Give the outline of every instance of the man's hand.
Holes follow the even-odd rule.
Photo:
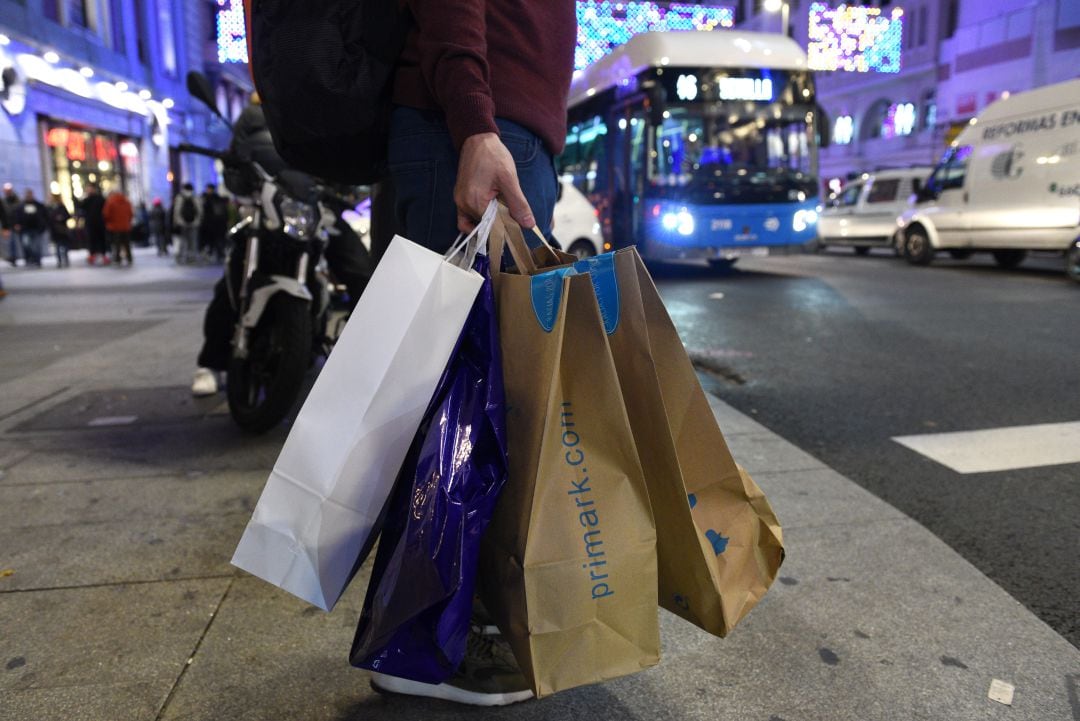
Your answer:
[[[536,225],[535,219],[520,187],[514,159],[497,134],[493,133],[482,133],[468,137],[461,149],[456,187],[454,191],[459,231],[470,232],[481,217],[492,199],[498,197],[506,204],[513,219],[524,228],[529,229]]]

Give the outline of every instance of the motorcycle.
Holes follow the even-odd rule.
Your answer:
[[[247,197],[238,197],[240,221],[229,230],[225,279],[234,322],[225,391],[231,416],[240,427],[254,433],[266,432],[284,419],[300,395],[306,373],[320,356],[327,357],[349,314],[345,289],[331,278],[324,256],[331,235],[354,233],[342,219],[342,212],[354,206],[350,199],[305,174],[285,169],[272,176],[256,161],[238,154],[182,144],[179,150],[221,159],[228,179],[230,173],[247,178],[245,185],[253,190]],[[188,91],[228,124],[216,107],[208,80],[195,72],[188,75]]]

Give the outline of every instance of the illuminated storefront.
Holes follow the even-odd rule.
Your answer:
[[[75,201],[84,197],[86,185],[96,183],[104,195],[116,189],[124,192],[134,204],[146,202],[138,140],[105,131],[84,128],[54,120],[42,118],[41,125],[43,144],[48,158],[46,173],[50,193],[59,193],[69,207],[75,207]]]

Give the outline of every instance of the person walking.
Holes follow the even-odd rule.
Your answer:
[[[576,17],[574,0],[523,3],[516,0],[463,0],[451,4],[437,0],[404,0],[415,21],[395,73],[388,159],[396,194],[395,207],[400,232],[413,241],[440,252],[447,250],[458,232],[471,230],[493,198],[502,199],[519,225],[549,234],[558,187],[553,159],[565,144],[567,103],[576,39]],[[477,638],[475,633],[459,671],[445,683],[434,686],[373,672],[371,682],[378,690],[447,699],[473,705],[502,705],[530,698],[533,694],[501,638]]]
[[[161,198],[154,198],[151,209],[148,214],[148,227],[150,238],[150,243],[157,247],[157,255],[160,257],[169,255],[169,237],[167,231],[166,213]]]
[[[14,268],[22,254],[20,234],[14,230],[15,220],[20,201],[11,183],[4,183],[3,188],[3,193],[0,197],[0,204],[3,208],[6,225],[3,226],[5,231],[4,237],[7,241],[6,259]]]
[[[224,241],[227,228],[228,200],[219,194],[215,184],[207,184],[201,198],[202,215],[199,227],[199,246],[200,254],[209,260],[211,257],[219,263],[224,254]]]
[[[12,230],[12,224],[5,204],[0,200],[0,241],[6,240],[10,237]],[[0,278],[0,299],[3,299],[7,294],[3,287],[2,278]]]
[[[41,202],[37,200],[32,189],[27,188],[24,193],[24,197],[16,212],[15,229],[20,235],[23,252],[27,266],[41,267],[45,235],[48,226],[47,209]]]
[[[108,265],[110,261],[107,246],[106,231],[103,213],[105,201],[96,184],[92,183],[86,185],[86,194],[82,201],[82,212],[89,251],[88,265],[94,265],[99,262],[103,265]]]
[[[103,214],[106,230],[112,245],[113,261],[117,266],[122,265],[125,257],[129,266],[133,265],[133,258],[131,248],[131,234],[133,223],[134,211],[131,203],[121,191],[115,190],[109,196],[103,208]]]
[[[198,254],[198,233],[202,217],[202,212],[199,199],[195,196],[193,187],[191,183],[185,183],[182,187],[181,193],[176,196],[173,203],[173,227],[180,236],[180,246],[177,259],[178,263],[184,264],[194,262]]]
[[[47,223],[49,232],[56,251],[58,268],[71,267],[68,254],[71,243],[71,231],[68,225],[71,215],[59,194],[53,194],[47,207]]]

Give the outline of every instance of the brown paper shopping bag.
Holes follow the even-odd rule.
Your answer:
[[[609,334],[608,338],[645,474],[657,529],[660,605],[712,633],[724,637],[753,607],[773,583],[784,555],[780,524],[757,484],[734,461],[679,336],[636,249],[630,248],[576,264],[593,277]],[[616,290],[601,290],[606,276]]]
[[[635,672],[659,662],[659,634],[656,607],[657,564],[654,527],[642,470],[590,277],[536,268],[536,261],[558,263],[566,257],[548,251],[529,253],[515,225],[508,240],[521,274],[501,273],[494,276],[503,355],[509,451],[509,477],[483,542],[478,580],[485,601],[538,696]],[[501,258],[501,244],[492,242],[491,258]]]

